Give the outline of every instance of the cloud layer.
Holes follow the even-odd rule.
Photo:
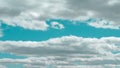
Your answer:
[[[119,67],[120,61],[120,57],[119,59],[120,53],[119,55],[120,49],[119,51],[120,45],[120,38],[114,37],[104,37],[99,39],[95,38],[85,38],[73,36],[64,36],[60,38],[55,38],[40,42],[26,41],[0,41],[0,50],[1,52],[5,52],[13,54],[20,55],[28,57],[29,58],[19,59],[12,59],[8,58],[0,59],[0,63],[3,64],[9,63],[12,64],[16,63],[20,64],[24,64],[25,67],[32,68],[39,68],[39,66],[42,66],[43,68],[51,65],[51,66],[59,68],[69,68],[67,67],[82,68],[80,67],[84,68],[88,67],[89,68],[94,67],[92,68],[98,67],[98,68],[114,67]]]
[[[119,29],[120,23],[119,24],[120,20],[119,21],[120,14],[119,10],[120,4],[119,6],[120,1],[118,0],[84,0],[66,0],[62,1],[58,0],[50,0],[52,1],[46,0],[33,0],[26,0],[22,1],[16,0],[10,0],[4,1],[6,0],[0,0],[0,19],[4,21],[4,23],[14,26],[19,26],[27,29],[38,30],[46,30],[48,26],[47,25],[45,21],[49,19],[54,18],[74,20],[85,20],[91,18],[95,19],[96,21],[90,23],[93,23],[89,25],[99,28],[108,28]],[[101,22],[101,19],[106,20],[103,22]],[[99,4],[101,5],[98,5]]]

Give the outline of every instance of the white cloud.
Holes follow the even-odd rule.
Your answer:
[[[54,67],[61,68],[65,68],[72,66],[70,67],[78,68],[83,67],[83,68],[87,67],[89,68],[91,67],[96,68],[94,67],[102,68],[111,67],[109,66],[116,67],[120,67],[120,49],[119,51],[120,45],[120,38],[116,37],[104,37],[99,39],[95,38],[85,38],[74,36],[62,36],[64,37],[50,39],[46,41],[37,42],[35,41],[0,41],[0,50],[1,52],[5,52],[13,54],[27,56],[27,58],[21,59],[12,59],[8,58],[0,59],[0,63],[4,64],[8,63],[13,64],[17,63],[20,64],[24,64],[25,67],[30,68],[36,68],[40,66],[43,66],[43,68],[47,66],[51,65]]]
[[[113,6],[116,4],[119,4],[120,2],[119,0],[109,0],[108,3],[108,5]]]
[[[1,6],[0,9],[0,15],[1,13],[0,19],[4,21],[2,22],[12,26],[19,26],[26,29],[37,30],[46,30],[48,27],[49,26],[45,21],[50,18],[53,18],[53,13],[57,12],[58,11],[62,9],[60,8],[58,9],[59,6],[62,7],[61,3],[58,2],[60,1],[53,1],[55,0],[50,1],[46,0],[42,1],[43,0],[39,0],[41,2],[38,2],[38,0],[34,0],[35,1],[29,0],[21,1],[17,0],[13,1],[7,0],[9,1],[0,0],[1,4],[0,5]],[[57,3],[55,6],[54,3]]]
[[[91,39],[93,38],[85,38],[79,37],[81,38],[74,36],[70,36],[66,37],[68,36],[65,37],[52,39],[45,41],[39,42],[25,41],[27,42],[23,41],[0,41],[0,46],[1,44],[0,49],[1,47],[0,51],[9,52],[16,53],[14,54],[33,55],[31,54],[36,55],[49,55],[47,54],[52,55],[62,55],[78,53],[83,54],[100,54],[107,55],[112,54],[112,51],[116,50],[116,51],[118,50],[119,52],[118,48],[119,47],[112,44],[107,43],[107,40],[103,39],[104,38],[99,39],[95,38]],[[115,44],[114,42],[116,41],[120,41],[120,39],[115,38],[115,39],[113,43]],[[111,42],[111,39],[110,40]],[[97,42],[94,42],[95,41]],[[57,49],[58,48],[60,49]],[[98,49],[100,50],[97,50]],[[57,53],[58,52],[60,53]]]
[[[109,22],[105,20],[96,19],[98,20],[90,22],[89,21],[88,25],[98,28],[104,28],[115,29],[119,29],[120,28],[118,24],[118,26],[113,24],[115,23],[113,21],[109,21]]]
[[[37,17],[37,14],[33,13],[21,13],[20,15],[13,18],[7,18],[3,19],[6,24],[14,26],[19,26],[26,29],[37,30],[47,30],[49,26],[45,21],[33,20],[32,17]]]
[[[65,19],[76,20],[85,20],[91,18],[101,18],[109,22],[109,24],[108,26],[104,25],[101,25],[101,20],[100,23],[99,23],[96,22],[94,25],[94,27],[96,27],[95,24],[97,23],[97,27],[104,28],[109,28],[118,29],[120,27],[120,23],[119,17],[120,19],[120,14],[119,9],[120,5],[118,3],[120,2],[117,0],[85,0],[86,1],[80,0],[63,0],[65,1],[54,0],[48,1],[50,0],[33,0],[23,0],[25,1],[16,0],[10,1],[12,0],[0,0],[0,19],[1,19],[6,22],[3,22],[10,25],[12,25],[19,26],[27,29],[38,30],[46,30],[48,26],[46,25],[48,24],[44,22],[48,19],[55,18]],[[40,26],[36,26],[36,20],[38,24]],[[30,24],[28,20],[30,20],[32,21]],[[113,22],[111,25],[111,21]],[[100,5],[97,4],[99,3]],[[28,15],[27,17],[25,16]],[[17,22],[16,20],[17,18]],[[27,22],[26,20],[27,19]],[[98,26],[99,25],[101,26]]]
[[[120,67],[119,62],[120,64],[120,58],[115,58],[113,57],[112,59],[106,58],[108,57],[104,58],[100,58],[102,59],[96,58],[95,59],[93,58],[94,59],[88,58],[87,59],[85,58],[81,58],[81,60],[77,59],[79,60],[71,61],[71,59],[65,60],[68,58],[62,57],[40,57],[42,58],[34,57],[30,57],[32,58],[20,59],[11,59],[3,58],[5,59],[0,59],[0,63],[5,64],[7,63],[8,65],[8,63],[13,64],[24,64],[24,67],[27,68],[33,68],[31,67],[36,68],[36,67],[39,68],[40,66],[44,68],[44,67],[48,67],[50,64],[52,67],[59,68],[68,68],[69,67],[74,68],[72,67],[77,68],[87,68],[85,67],[89,68],[93,67],[94,68],[104,68],[108,67],[106,68],[113,67],[111,68],[116,67]],[[84,61],[82,60],[86,59],[86,61]],[[68,57],[71,58],[73,59],[73,57]],[[87,60],[92,59],[89,61]]]
[[[51,25],[52,28],[57,29],[63,29],[64,27],[64,25],[57,22],[52,22]]]

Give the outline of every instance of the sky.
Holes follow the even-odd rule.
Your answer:
[[[0,0],[0,68],[120,68],[120,14],[120,8],[119,10],[120,4],[120,0]]]

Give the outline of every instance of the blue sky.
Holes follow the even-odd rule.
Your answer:
[[[120,68],[120,22],[119,24],[120,20],[119,21],[120,15],[119,9],[120,5],[120,1],[118,0],[89,0],[91,1],[85,0],[59,0],[61,1],[55,0],[43,0],[45,1],[39,0],[26,0],[22,1],[18,0],[0,0],[0,68]],[[97,4],[99,3],[100,5]]]
[[[84,37],[98,38],[105,37],[115,36],[116,37],[120,37],[119,32],[120,34],[120,30],[119,29],[115,30],[117,29],[111,29],[97,28],[90,26],[84,22],[77,21],[74,25],[72,22],[73,21],[65,20],[50,20],[48,21],[47,22],[47,23],[58,22],[64,25],[65,28],[63,29],[59,29],[47,28],[49,29],[45,31],[37,30],[30,30],[19,27],[13,27],[5,24],[1,24],[1,26],[3,29],[4,36],[0,38],[2,40],[15,40],[20,41],[18,40],[29,41],[41,41],[46,40],[52,38],[58,37],[65,36],[73,35],[81,37],[81,36]]]

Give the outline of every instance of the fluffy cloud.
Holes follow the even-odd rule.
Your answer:
[[[31,55],[49,55],[47,54],[52,55],[59,55],[74,54],[98,54],[107,55],[112,54],[113,51],[116,50],[114,51],[119,51],[119,46],[112,45],[115,44],[119,44],[120,39],[118,38],[111,37],[107,39],[108,38],[103,38],[99,39],[95,38],[85,38],[73,36],[64,36],[66,37],[52,39],[45,41],[40,42],[26,41],[0,41],[0,46],[1,44],[0,49],[1,47],[0,51],[7,52],[11,52],[17,54],[28,55],[26,54]],[[112,42],[107,42],[110,41]],[[114,39],[116,40],[113,40]],[[95,41],[97,42],[94,42]]]
[[[59,29],[63,29],[64,28],[63,24],[61,24],[57,22],[52,22],[51,25],[52,28]]]
[[[119,6],[120,1],[116,0],[112,1],[114,0],[104,0],[106,1],[102,0],[89,0],[91,1],[87,0],[82,1],[84,0],[73,0],[75,1],[71,0],[67,0],[67,8],[69,8],[72,12],[73,10],[74,17],[79,17],[76,19],[79,19],[81,15],[82,16],[88,16],[86,17],[91,18],[100,19],[100,20],[96,20],[95,23],[95,24],[97,23],[99,25],[101,26],[98,26],[96,27],[107,28],[111,28],[113,27],[114,29],[114,27],[119,28],[120,24],[119,21],[120,23],[119,17],[119,13],[120,15],[119,10],[120,9],[118,9],[120,5]],[[103,24],[103,22],[101,22],[101,18],[102,19],[103,19],[109,24]],[[96,26],[93,25],[95,28]],[[102,26],[100,25],[102,24],[103,25]],[[99,3],[100,5],[97,4]],[[99,21],[100,23],[98,23]],[[112,27],[110,27],[111,25]]]
[[[34,20],[30,17],[33,15],[30,16],[29,12],[28,14],[26,13],[27,14],[22,13],[22,14],[11,19],[12,18],[7,18],[3,19],[6,24],[13,26],[19,26],[26,29],[37,30],[47,30],[49,26],[45,21]]]
[[[0,59],[0,63],[3,64],[9,63],[12,64],[18,63],[19,64],[24,64],[25,67],[30,68],[39,68],[40,65],[43,68],[49,66],[51,66],[59,68],[66,68],[70,67],[79,68],[84,68],[88,67],[89,68],[94,67],[92,68],[99,67],[97,68],[115,67],[120,67],[120,53],[119,47],[120,49],[120,38],[114,37],[104,37],[99,39],[95,38],[85,38],[73,36],[62,36],[64,37],[50,39],[45,41],[38,42],[34,41],[0,41],[0,52],[5,52],[18,55],[27,56],[27,58],[21,59],[12,59],[8,58]]]
[[[8,1],[0,0],[1,4],[0,2],[0,18],[3,22],[1,23],[5,23],[12,26],[18,26],[22,27],[26,29],[37,30],[46,30],[48,28],[48,24],[45,21],[50,18],[52,18],[51,15],[55,15],[53,13],[60,10],[57,9],[59,6],[62,7],[61,4],[56,2],[60,2],[58,1],[53,1],[55,0],[50,1],[46,0],[42,1],[43,0],[39,0],[39,3],[38,0],[33,0],[35,1],[30,0],[26,0],[22,1],[16,0],[13,1],[9,0]],[[57,3],[57,4],[55,6],[54,3],[56,3]],[[58,9],[62,10],[60,8]]]
[[[90,18],[97,19],[103,19],[110,24],[104,24],[99,20],[95,21],[95,23],[90,24],[91,26],[103,28],[110,28],[119,29],[120,23],[119,17],[120,13],[119,10],[120,4],[119,6],[120,1],[118,0],[85,0],[66,0],[62,1],[58,0],[50,0],[52,1],[46,0],[33,0],[23,0],[25,1],[13,0],[14,1],[9,0],[5,1],[6,0],[0,0],[0,19],[4,21],[4,23],[8,24],[13,26],[13,25],[22,27],[28,29],[42,30],[46,30],[48,26],[47,27],[47,23],[45,23],[46,20],[52,18],[68,19],[73,20],[85,20]],[[98,5],[99,4],[101,5]],[[98,26],[95,26],[96,25]]]

